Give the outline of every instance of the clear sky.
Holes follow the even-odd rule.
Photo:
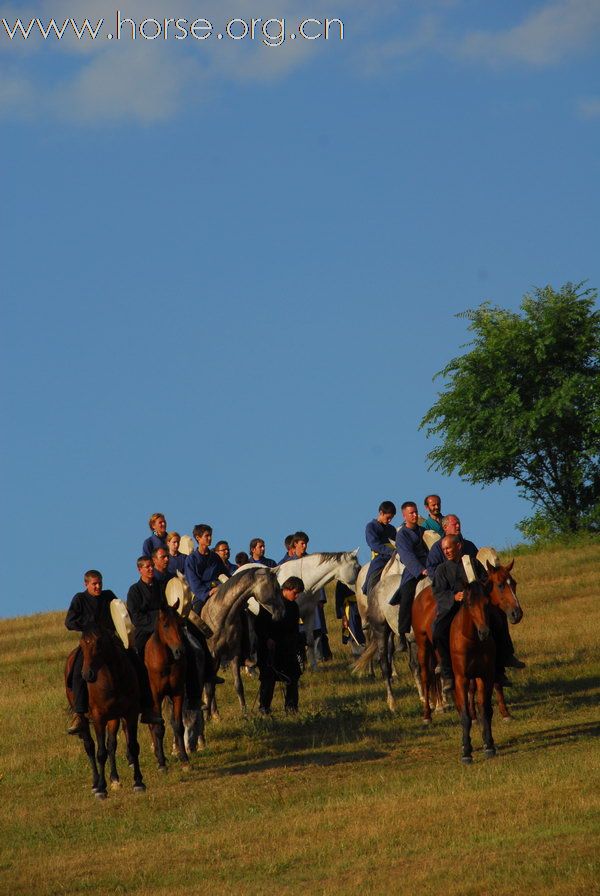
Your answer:
[[[8,558],[0,598],[0,616],[66,608],[89,566],[103,570],[106,585],[125,597],[152,511],[164,511],[170,528],[189,533],[196,522],[209,522],[236,553],[254,536],[265,537],[268,555],[280,559],[285,535],[301,527],[311,534],[311,550],[360,549],[365,561],[364,527],[382,499],[421,501],[428,492],[440,492],[445,510],[460,513],[466,535],[477,542],[502,547],[519,539],[514,524],[529,512],[512,482],[484,490],[427,470],[428,441],[417,426],[443,384],[431,377],[464,346],[468,331],[456,314],[486,300],[513,309],[534,286],[584,280],[599,287],[600,3],[596,0],[424,0],[404,2],[241,0],[122,3],[121,14],[160,37],[148,41],[125,25],[116,41],[116,3],[39,1],[34,12],[17,1],[0,9],[11,30],[17,17],[102,22],[97,39],[42,39],[35,24],[27,41],[0,25],[2,380],[2,541]],[[276,47],[280,26],[271,21],[265,43],[258,23],[254,39],[233,40],[224,29],[228,20],[284,18],[286,40]],[[207,20],[200,40],[163,30],[166,17]],[[325,39],[305,40],[297,29],[302,19],[343,21]],[[310,37],[320,32],[313,21],[302,27]],[[245,29],[239,21],[228,29],[237,36]]]

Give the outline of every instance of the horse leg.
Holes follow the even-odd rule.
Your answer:
[[[232,667],[234,686],[240,705],[241,710],[243,715],[246,715],[247,710],[243,684],[240,672],[240,657],[237,653],[233,658],[231,663]]]
[[[426,644],[423,639],[418,645],[417,651],[418,661],[418,668],[420,672],[420,677],[419,681],[421,688],[423,707],[423,720],[424,724],[431,724],[431,709],[429,697],[430,680],[429,675],[429,652]]]
[[[184,736],[184,729],[182,717],[183,700],[183,696],[181,695],[173,695],[172,699],[173,711],[171,721],[174,735],[177,754],[180,761],[185,764],[189,764],[189,758],[185,749]]]
[[[106,721],[93,719],[96,736],[97,746],[97,760],[99,773],[97,786],[94,792],[96,797],[104,800],[107,796],[107,785],[105,775],[105,767],[107,758],[106,735]]]
[[[142,792],[146,790],[141,771],[139,761],[139,757],[140,749],[137,735],[138,725],[138,711],[131,713],[127,718],[123,720],[123,724],[127,745],[127,753],[131,758],[131,764],[133,768],[134,780],[134,791],[138,792]]]
[[[472,720],[469,711],[469,697],[468,693],[469,687],[469,681],[461,675],[455,674],[455,693],[457,709],[460,717],[462,728],[462,751],[461,760],[464,764],[468,764],[472,763],[472,746],[470,734],[472,724]]]
[[[96,753],[95,744],[88,726],[86,731],[80,734],[79,736],[83,743],[86,754],[92,770],[92,792],[96,793],[99,782],[99,772],[96,760]]]
[[[484,748],[484,754],[486,758],[493,758],[496,754],[496,750],[492,734],[492,717],[493,713],[492,704],[492,699],[493,683],[477,678],[477,706],[479,722],[481,729]]]
[[[499,711],[504,722],[509,722],[513,718],[506,704],[502,685],[495,683],[494,686]]]
[[[120,787],[120,781],[117,769],[116,762],[117,736],[119,725],[119,719],[114,720],[110,720],[107,725],[107,746],[110,769],[110,775],[111,789],[115,790]]]
[[[475,699],[475,695],[476,689],[474,680],[471,680],[469,685],[468,696],[468,709],[471,720],[474,721],[477,717],[476,704]]]
[[[395,702],[391,684],[391,670],[388,650],[390,630],[387,624],[383,632],[377,634],[380,666],[386,687],[387,703],[391,712],[395,712]]]

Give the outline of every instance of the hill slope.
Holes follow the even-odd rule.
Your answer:
[[[493,717],[498,759],[485,762],[478,751],[472,768],[459,765],[460,728],[454,713],[435,718],[428,730],[421,725],[419,704],[404,664],[396,687],[399,711],[392,718],[386,709],[381,682],[349,676],[349,656],[339,644],[338,622],[328,618],[335,659],[320,672],[303,676],[299,718],[285,718],[277,694],[273,719],[241,718],[230,682],[219,689],[224,722],[208,727],[208,749],[192,758],[192,770],[185,774],[173,760],[166,778],[157,772],[147,730],[141,730],[142,766],[149,791],[135,796],[120,745],[121,788],[101,804],[90,795],[90,772],[79,740],[67,737],[62,672],[65,656],[76,639],[63,628],[64,613],[0,621],[1,794],[0,891],[15,894],[103,893],[170,894],[179,891],[222,894],[361,893],[416,892],[466,896],[593,892],[597,881],[599,680],[600,544],[518,556],[514,569],[526,618],[511,632],[528,669],[515,674],[509,702],[515,719],[507,724]],[[257,681],[245,679],[249,707],[255,699]]]

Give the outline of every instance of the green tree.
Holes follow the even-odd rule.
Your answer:
[[[524,296],[519,313],[485,304],[459,315],[467,318],[474,340],[464,347],[471,350],[452,360],[436,377],[445,377],[445,387],[420,424],[430,436],[437,436],[442,442],[427,455],[432,467],[446,473],[456,472],[468,481],[482,485],[512,479],[534,507],[534,514],[518,526],[526,537],[541,538],[560,533],[590,529],[600,532],[600,312],[595,308],[596,290],[584,289],[584,284],[565,284],[558,292],[548,285]]]

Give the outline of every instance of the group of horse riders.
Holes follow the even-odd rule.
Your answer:
[[[220,583],[245,564],[258,564],[273,569],[278,563],[265,556],[265,541],[259,537],[251,540],[248,554],[241,552],[236,555],[236,565],[229,562],[230,551],[228,541],[219,541],[211,551],[212,527],[206,524],[196,524],[192,534],[198,546],[187,554],[180,551],[182,537],[176,532],[167,532],[166,518],[162,513],[154,513],[149,520],[151,534],[143,543],[142,554],[137,561],[139,580],[130,586],[127,597],[127,611],[133,627],[133,646],[127,652],[136,672],[139,685],[142,724],[159,725],[163,720],[154,707],[144,658],[146,643],[154,632],[159,611],[166,603],[166,586],[173,578],[183,579],[191,592],[191,614],[183,620],[186,657],[186,701],[189,709],[200,709],[202,705],[202,683],[198,674],[199,664],[203,669],[203,681],[219,685],[224,680],[217,675],[206,639],[213,634],[200,616],[204,604]],[[299,615],[294,599],[305,589],[302,579],[292,575],[280,586],[285,602],[282,620],[274,621],[264,611],[251,624],[248,615],[244,617],[247,654],[255,656],[260,676],[260,712],[269,714],[276,680],[281,680],[285,686],[285,708],[292,712],[298,710],[298,682],[301,672],[302,644]],[[73,597],[65,621],[66,629],[82,632],[98,629],[115,633],[115,625],[110,606],[120,602],[112,591],[103,589],[102,573],[92,569],[84,574],[84,590]],[[82,651],[77,649],[69,683],[74,694],[73,718],[67,733],[77,735],[87,731],[88,694],[86,682],[82,679]],[[299,531],[285,539],[286,553],[279,565],[306,554],[309,538],[305,532]],[[325,629],[324,615],[319,607],[318,631]],[[323,649],[329,650],[325,635]]]
[[[478,549],[475,544],[462,536],[460,519],[454,514],[442,515],[440,496],[431,493],[423,500],[427,516],[420,517],[415,501],[405,501],[401,506],[403,524],[398,530],[390,523],[396,514],[396,507],[392,501],[383,501],[379,507],[378,516],[366,525],[366,540],[373,554],[363,588],[367,596],[378,582],[384,569],[396,553],[403,567],[399,588],[390,597],[389,604],[399,606],[398,626],[400,651],[407,651],[406,635],[410,632],[412,607],[418,583],[429,577],[437,609],[433,630],[433,645],[439,662],[435,672],[441,675],[445,690],[449,691],[454,680],[449,648],[449,637],[451,622],[459,608],[468,577],[461,559],[465,556],[471,558],[471,567],[476,577],[482,582],[487,579],[487,572],[477,558]],[[496,644],[496,682],[503,686],[511,685],[505,673],[505,667],[521,669],[526,665],[515,656],[506,616],[501,609],[493,607],[490,613],[490,628]]]
[[[145,646],[154,630],[159,610],[166,602],[166,585],[174,578],[184,578],[191,592],[192,615],[184,620],[186,662],[186,696],[190,710],[202,708],[202,688],[197,671],[201,654],[205,681],[224,682],[216,673],[206,640],[212,633],[199,616],[203,606],[218,584],[233,574],[240,565],[257,564],[272,568],[307,554],[308,535],[301,531],[285,538],[286,554],[278,564],[266,556],[264,539],[251,539],[248,554],[240,551],[232,565],[227,541],[219,541],[211,551],[212,527],[201,523],[192,530],[197,547],[188,553],[180,552],[181,536],[176,532],[168,532],[164,514],[155,512],[149,519],[151,534],[143,543],[142,555],[136,560],[140,578],[128,589],[127,609],[134,628],[133,647],[127,650],[138,678],[142,722],[150,725],[163,723],[153,703],[144,660]],[[488,574],[477,558],[477,546],[462,535],[460,520],[455,514],[442,515],[440,496],[431,494],[424,499],[427,516],[420,518],[416,502],[406,500],[401,506],[403,524],[397,529],[391,524],[397,509],[392,501],[381,502],[377,517],[366,525],[365,536],[372,555],[363,590],[368,597],[395,553],[403,566],[400,584],[388,603],[398,606],[399,651],[407,651],[406,636],[411,628],[411,611],[418,583],[429,576],[437,609],[432,638],[439,662],[436,672],[440,673],[447,690],[453,684],[448,641],[451,621],[459,608],[467,578],[461,557],[470,556],[474,573],[482,582]],[[297,711],[301,645],[298,608],[292,604],[304,587],[302,580],[293,576],[281,585],[286,607],[283,621],[275,622],[264,615],[245,627],[248,654],[255,654],[260,675],[259,710],[268,714],[277,677],[286,685],[285,705],[288,710]],[[97,628],[114,631],[111,603],[117,599],[112,591],[103,589],[102,574],[96,570],[87,570],[84,579],[85,590],[73,596],[65,621],[67,629],[82,632]],[[489,619],[497,650],[496,681],[507,687],[505,667],[522,668],[526,665],[515,656],[505,614],[496,608]],[[82,658],[79,650],[73,665],[71,685],[74,697],[74,716],[68,734],[81,734],[88,726],[87,684],[82,679]],[[314,629],[326,632],[322,606]],[[351,606],[354,596],[345,590]],[[330,651],[325,635],[324,649]]]

